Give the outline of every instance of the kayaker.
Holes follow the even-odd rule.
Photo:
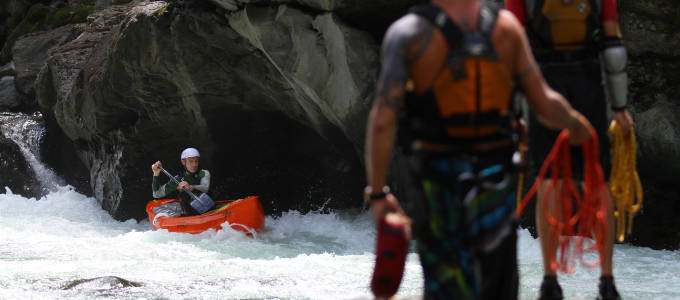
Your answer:
[[[518,86],[524,90],[531,108],[539,115],[546,126],[558,129],[569,128],[571,143],[580,144],[590,138],[591,125],[585,117],[571,107],[561,94],[557,93],[546,84],[532,54],[523,27],[511,13],[479,0],[434,0],[428,5],[417,7],[391,25],[385,36],[382,49],[382,67],[377,86],[376,97],[369,115],[365,146],[368,185],[365,189],[365,199],[371,203],[374,221],[381,222],[389,212],[404,214],[400,204],[387,185],[387,176],[396,134],[400,145],[409,161],[409,174],[413,183],[404,194],[416,207],[411,216],[424,277],[424,299],[516,299],[518,291],[517,238],[514,216],[515,207],[516,171],[513,161],[517,148],[517,122],[511,103],[513,87]]]
[[[623,42],[618,21],[616,0],[506,0],[505,5],[525,26],[533,52],[549,85],[567,97],[574,108],[584,114],[593,125],[599,137],[600,158],[607,180],[610,167],[607,108],[605,99],[609,99],[614,117],[627,136],[634,123],[627,109],[627,54]],[[540,288],[540,299],[562,299],[562,291],[556,279],[556,270],[551,267],[550,260],[556,256],[557,240],[549,246],[550,224],[547,220],[542,205],[542,193],[538,193],[536,212],[537,231],[541,241],[544,269],[544,278]],[[614,300],[620,298],[614,284],[612,273],[612,262],[614,235],[614,221],[612,196],[607,192],[607,210],[604,249],[601,255],[601,274],[598,299]],[[529,156],[538,167],[546,159],[559,132],[541,125],[533,116],[529,123]],[[574,180],[583,181],[583,151],[574,147],[571,152]],[[555,196],[551,194],[547,202],[553,204]],[[608,98],[605,93],[604,81],[608,90]],[[602,69],[606,75],[603,81]]]
[[[180,182],[179,185],[171,180],[161,186],[159,177],[161,171],[162,163],[158,161],[151,165],[153,173],[152,189],[154,198],[162,198],[172,196],[179,197],[186,216],[190,216],[199,214],[190,204],[193,199],[181,189],[186,186],[191,191],[199,191],[205,193],[209,192],[210,182],[210,174],[208,170],[203,169],[199,169],[200,152],[195,148],[186,148],[181,153],[181,163],[184,171],[182,175],[177,175],[175,178]]]

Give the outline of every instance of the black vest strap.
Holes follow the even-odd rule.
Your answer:
[[[433,4],[425,4],[411,8],[410,12],[418,15],[426,19],[440,30],[445,37],[451,49],[452,54],[461,54],[465,56],[465,54],[476,54],[467,52],[465,48],[466,42],[472,34],[464,32],[456,23],[452,21],[446,13],[439,7]],[[483,3],[479,13],[479,28],[477,33],[481,34],[485,39],[490,42],[491,38],[496,22],[499,10],[496,6]],[[495,53],[490,55],[495,56]]]
[[[440,29],[452,49],[462,49],[464,36],[463,32],[448,16],[441,8],[433,4],[418,5],[410,9],[410,12],[421,16],[429,21],[438,28]]]
[[[448,126],[473,126],[496,125],[501,124],[510,120],[510,116],[507,114],[502,114],[498,111],[495,110],[486,112],[473,114],[458,114],[450,116],[444,119],[444,124]]]

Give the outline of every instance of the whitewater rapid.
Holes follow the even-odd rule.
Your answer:
[[[39,199],[23,197],[5,189],[0,195],[0,299],[228,299],[366,299],[370,297],[369,281],[373,265],[375,232],[370,216],[365,212],[352,211],[329,213],[311,212],[306,214],[290,211],[279,217],[267,217],[265,229],[254,238],[233,230],[211,231],[197,235],[152,231],[148,221],[115,221],[101,208],[95,199],[78,193],[68,186],[63,186]],[[614,255],[616,283],[624,299],[680,299],[680,251],[660,251],[625,245],[616,245]],[[520,267],[520,299],[535,299],[542,274],[541,258],[538,242],[522,229],[518,246]],[[573,275],[559,275],[566,298],[595,298],[599,271],[579,267]],[[406,271],[397,296],[403,298],[422,295],[422,273],[416,254],[408,256]],[[105,276],[114,276],[139,284],[139,286],[126,286]],[[105,278],[68,287],[81,279]]]

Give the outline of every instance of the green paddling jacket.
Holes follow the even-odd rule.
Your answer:
[[[179,175],[175,176],[175,179],[179,182],[186,181],[196,190],[206,193],[209,191],[210,183],[210,174],[207,170],[203,169],[193,174],[185,173],[183,178]],[[161,186],[159,176],[153,176],[152,187],[153,197],[157,199],[162,198],[177,198],[177,188],[178,184],[171,180]]]

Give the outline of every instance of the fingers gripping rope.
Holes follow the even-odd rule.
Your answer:
[[[634,131],[632,129],[628,137],[624,137],[622,130],[616,121],[612,121],[609,130],[612,140],[611,146],[612,160],[612,167],[609,186],[615,206],[616,230],[616,237],[619,242],[623,242],[626,235],[632,233],[633,216],[640,210],[643,200],[643,193],[639,176],[636,170],[636,143]]]
[[[518,218],[541,186],[546,186],[541,192],[543,213],[551,227],[549,239],[551,245],[558,241],[559,253],[559,259],[551,258],[551,268],[564,272],[573,273],[576,257],[580,260],[582,265],[593,268],[599,266],[599,260],[592,264],[584,261],[583,254],[588,252],[597,251],[601,253],[604,245],[604,240],[606,220],[606,187],[602,170],[599,160],[599,143],[595,132],[591,131],[592,138],[583,144],[584,160],[584,181],[583,194],[579,193],[572,177],[569,137],[569,130],[563,130],[558,137],[553,148],[541,168],[535,182],[518,207],[516,213]],[[553,210],[548,202],[549,196],[554,193],[556,197]],[[551,176],[544,185],[547,170],[551,170]],[[593,235],[597,238],[594,244],[588,237]]]

